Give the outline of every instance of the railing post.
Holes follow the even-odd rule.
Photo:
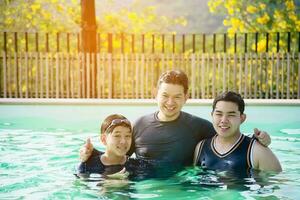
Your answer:
[[[205,53],[205,34],[203,34],[203,44],[202,49],[203,47],[203,53]]]
[[[70,33],[67,33],[67,53],[70,53]]]
[[[25,51],[28,52],[28,32],[25,32]]]
[[[226,50],[227,46],[227,36],[225,32],[224,34],[224,44],[223,42],[224,53],[226,53],[227,49]]]
[[[175,34],[173,34],[172,37],[172,52],[174,55],[175,51]]]
[[[145,36],[146,35],[142,34],[142,53],[145,53]],[[122,51],[123,53],[125,52],[123,51]]]
[[[213,53],[217,52],[216,51],[216,34],[213,34]]]
[[[257,54],[258,48],[258,32],[256,32],[255,35],[255,51]]]
[[[269,46],[269,33],[267,31],[266,36],[266,52],[268,52]]]
[[[152,34],[152,53],[156,52],[155,51],[155,36],[156,35]]]
[[[59,39],[60,35],[58,31],[56,34],[57,51],[58,53],[60,50],[60,40]]]
[[[113,40],[112,36],[113,38],[112,33],[108,33],[107,37],[108,41],[108,50],[107,48],[108,53],[112,53],[113,51]]]
[[[247,53],[247,33],[245,33],[244,36],[244,52]]]
[[[195,76],[196,78],[195,73],[195,62],[196,64],[195,58],[195,54],[192,54],[191,57],[191,77],[192,75],[191,82],[191,86],[192,92],[191,90],[192,94],[192,99],[195,99],[195,81],[196,83],[195,78],[196,80]]]
[[[237,51],[237,33],[235,33],[234,36],[234,53],[238,52]]]
[[[6,67],[7,63],[6,60],[7,56],[7,52],[5,51],[4,50],[2,54],[3,58],[3,94],[4,92],[3,97],[6,98],[7,96],[7,78],[6,80],[7,74],[7,65]]]
[[[4,32],[3,36],[4,38],[3,48],[4,52],[7,52],[7,32]],[[299,35],[300,35],[300,34],[299,33]]]
[[[124,33],[121,33],[121,53],[124,54]]]
[[[162,48],[162,53],[165,53],[165,36],[166,35],[162,34],[162,42],[161,40]]]
[[[49,33],[46,33],[46,52],[49,52]]]
[[[288,32],[287,43],[287,51],[290,52],[290,48],[291,36],[291,32]]]
[[[131,36],[131,52],[134,53],[135,53],[135,36],[133,33]]]
[[[185,34],[183,34],[182,37],[182,53],[185,53]]]
[[[194,33],[192,36],[192,51],[194,54],[196,50],[195,45],[195,37],[196,37]]]
[[[280,34],[281,33],[277,32],[276,43],[277,44],[276,47],[276,51],[278,54],[280,47]]]

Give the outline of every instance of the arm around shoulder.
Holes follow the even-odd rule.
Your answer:
[[[281,172],[282,170],[281,164],[275,155],[271,150],[270,148],[264,146],[257,142],[255,142],[253,149],[253,168],[256,169],[264,171],[268,171]]]
[[[195,149],[194,154],[193,164],[195,167],[198,161],[198,157],[200,152],[199,151],[200,147],[203,142],[204,141],[200,141],[197,145]]]

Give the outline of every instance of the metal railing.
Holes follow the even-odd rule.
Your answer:
[[[121,33],[117,34],[107,33],[97,33],[96,41],[97,47],[97,53],[184,53],[205,53],[228,52],[232,53],[267,52],[300,52],[300,32],[264,32],[260,33],[237,33],[233,34],[223,33],[209,33],[193,34],[154,34],[150,33],[140,34],[129,34]],[[70,53],[81,52],[81,33],[56,33],[4,32],[0,32],[0,48],[6,52],[63,52]]]

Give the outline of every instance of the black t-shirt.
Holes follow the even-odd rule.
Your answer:
[[[158,112],[156,112],[139,118],[136,122],[133,129],[133,142],[129,154],[135,152],[137,157],[158,162],[166,163],[171,166],[172,165],[183,166],[192,164],[195,147],[201,140],[212,137],[215,133],[212,124],[206,120],[184,112],[181,112],[179,116],[176,120],[166,122],[160,121],[157,116]]]

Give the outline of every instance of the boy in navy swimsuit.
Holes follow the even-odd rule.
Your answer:
[[[228,91],[230,92],[225,92],[216,97],[213,103],[212,120],[214,128],[217,133],[214,137],[200,141],[196,148],[194,158],[194,164],[205,168],[220,171],[226,171],[237,172],[245,175],[251,169],[265,170],[279,172],[282,170],[279,161],[269,148],[261,145],[252,138],[243,135],[240,131],[240,125],[246,120],[246,116],[244,113],[244,109],[245,105],[244,101],[240,95],[234,92]]]
[[[96,173],[101,174],[108,177],[119,178],[125,178],[129,175],[125,168],[128,168],[129,163],[126,154],[130,148],[132,139],[132,132],[131,123],[124,116],[116,114],[108,116],[103,122],[101,126],[101,133],[100,138],[102,142],[106,147],[105,152],[93,151],[93,154],[88,158],[86,162],[79,163],[78,172],[81,174],[85,174]],[[89,138],[86,145],[90,144]]]

